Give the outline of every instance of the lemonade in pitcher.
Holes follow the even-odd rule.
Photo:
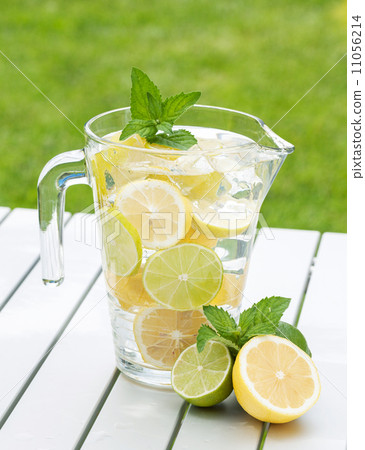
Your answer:
[[[81,153],[65,154],[72,162],[50,162],[40,183],[40,197],[45,205],[50,192],[42,189],[53,170],[69,165],[67,184],[73,173],[73,185],[78,177],[92,186],[102,242],[102,264],[108,293],[113,334],[118,368],[134,379],[151,384],[168,386],[171,382],[170,371],[181,352],[196,341],[198,330],[206,320],[201,308],[205,305],[217,305],[229,311],[235,317],[240,311],[260,207],[287,154],[293,150],[293,146],[282,140],[259,119],[244,113],[220,108],[195,105],[200,93],[179,94],[163,101],[157,88],[142,71],[133,68],[131,107],[108,112],[91,119],[86,125],[87,144]],[[40,202],[42,254],[54,252],[56,239],[54,221],[62,211],[60,207],[48,211]],[[58,252],[52,256],[57,264],[43,265],[45,283],[62,281],[62,260]]]

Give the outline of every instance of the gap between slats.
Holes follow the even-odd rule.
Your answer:
[[[87,422],[87,424],[82,432],[80,437],[75,445],[74,450],[80,450],[86,439],[98,416],[107,399],[115,384],[120,374],[119,370],[116,368],[114,371],[110,381],[108,382],[106,387],[95,407],[90,417]]]

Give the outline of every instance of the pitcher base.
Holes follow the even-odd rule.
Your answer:
[[[150,386],[166,388],[171,388],[171,371],[167,371],[155,369],[148,368],[138,364],[130,362],[126,360],[121,358],[117,358],[117,367],[123,374],[132,379],[136,381]]]

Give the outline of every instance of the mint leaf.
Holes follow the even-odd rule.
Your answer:
[[[115,182],[113,178],[107,169],[104,173],[105,177],[105,181],[106,187],[107,190],[111,190],[115,185]]]
[[[120,140],[124,140],[133,134],[138,133],[141,137],[145,137],[150,136],[157,132],[156,126],[152,120],[133,119],[125,126],[119,138]]]
[[[276,326],[269,323],[262,323],[255,325],[251,326],[245,334],[241,334],[239,339],[238,342],[239,347],[241,347],[253,337],[260,335],[275,334],[276,332],[277,327]]]
[[[157,87],[143,71],[134,67],[131,73],[132,84],[131,93],[131,111],[132,119],[139,119],[146,120],[155,118],[150,113],[148,98],[148,92],[156,101],[161,103],[161,95],[159,90]]]
[[[210,340],[214,340],[222,343],[226,345],[230,349],[232,356],[236,356],[240,348],[235,344],[231,341],[220,336],[210,327],[207,325],[201,325],[201,326],[198,332],[197,339],[197,346],[198,352],[202,352],[205,347],[206,343]]]
[[[165,121],[173,123],[189,108],[196,103],[196,101],[200,98],[201,94],[200,92],[192,92],[187,94],[183,93],[170,97],[166,98],[162,106],[163,112],[162,117],[162,121]]]
[[[240,345],[243,345],[247,340],[256,335],[263,334],[275,334],[275,330],[282,315],[289,305],[291,299],[280,297],[272,297],[268,298],[265,298],[255,304],[250,308],[242,312],[239,319],[239,326],[241,331],[239,341]]]
[[[150,143],[154,143],[182,150],[187,150],[198,142],[191,133],[186,130],[179,129],[173,131],[173,127],[175,120],[196,102],[201,94],[200,92],[182,93],[175,96],[169,97],[162,102],[160,91],[157,87],[144,72],[136,68],[132,68],[131,77],[132,82],[131,95],[131,103],[130,110],[132,119],[124,128],[119,139],[124,140],[133,134],[138,133],[141,137],[145,137]]]
[[[276,329],[276,335],[287,339],[292,342],[300,348],[311,357],[312,354],[307,344],[307,342],[303,334],[294,326],[285,322],[280,321]]]
[[[246,334],[248,330],[254,323],[257,311],[256,307],[252,305],[252,307],[243,311],[240,315],[239,320],[239,324],[238,324],[241,330],[241,335],[242,335]]]
[[[209,306],[203,306],[203,311],[208,320],[221,336],[235,342],[239,336],[239,332],[237,324],[232,316],[226,311],[222,308],[215,306],[207,305]]]
[[[158,124],[157,125],[158,130],[159,130],[167,134],[171,134],[172,132],[172,123],[171,123],[164,121]]]
[[[180,129],[171,132],[170,134],[164,133],[158,134],[147,139],[150,143],[154,143],[182,150],[187,150],[197,143],[197,141],[193,135],[187,130]]]
[[[198,352],[202,352],[204,348],[206,343],[207,342],[211,339],[219,337],[218,336],[218,334],[212,328],[207,325],[203,324],[201,326],[198,331],[197,338],[197,346]]]
[[[253,306],[256,308],[255,323],[256,324],[264,322],[270,322],[275,325],[277,325],[286,309],[287,309],[290,303],[290,299],[276,296],[269,297],[271,298],[266,297]]]
[[[232,316],[222,308],[215,306],[203,306],[203,310],[205,315],[214,329],[207,325],[202,325],[198,331],[197,340],[197,346],[199,353],[203,350],[207,342],[212,339],[223,343],[228,347],[233,357],[235,357],[242,346],[246,344],[254,336],[270,334],[280,336],[289,340],[311,356],[311,352],[303,335],[296,327],[280,320],[283,313],[289,305],[290,299],[282,297],[275,296],[263,299],[256,304],[241,313],[238,325]]]
[[[151,118],[159,122],[162,112],[162,107],[161,98],[157,99],[148,92],[147,91],[148,107],[148,108]]]

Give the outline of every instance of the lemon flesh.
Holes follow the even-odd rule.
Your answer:
[[[196,340],[197,334],[201,324],[206,323],[206,319],[203,313],[197,310],[193,311],[178,311],[160,307],[149,307],[141,310],[135,317],[133,329],[137,345],[144,361],[152,366],[167,370],[171,369],[177,358],[185,348],[193,344]]]
[[[151,249],[157,249],[166,248],[174,245],[180,240],[184,238],[191,225],[191,209],[190,202],[180,193],[178,189],[169,183],[164,181],[153,179],[145,179],[132,182],[121,188],[118,192],[115,201],[115,205],[122,214],[130,221],[140,234],[144,247]]]
[[[233,370],[233,386],[238,401],[244,410],[258,420],[275,423],[283,423],[291,421],[301,416],[313,406],[319,398],[320,390],[320,382],[318,372],[311,358],[297,346],[288,340],[277,336],[268,335],[254,337],[243,346],[236,359]]]

